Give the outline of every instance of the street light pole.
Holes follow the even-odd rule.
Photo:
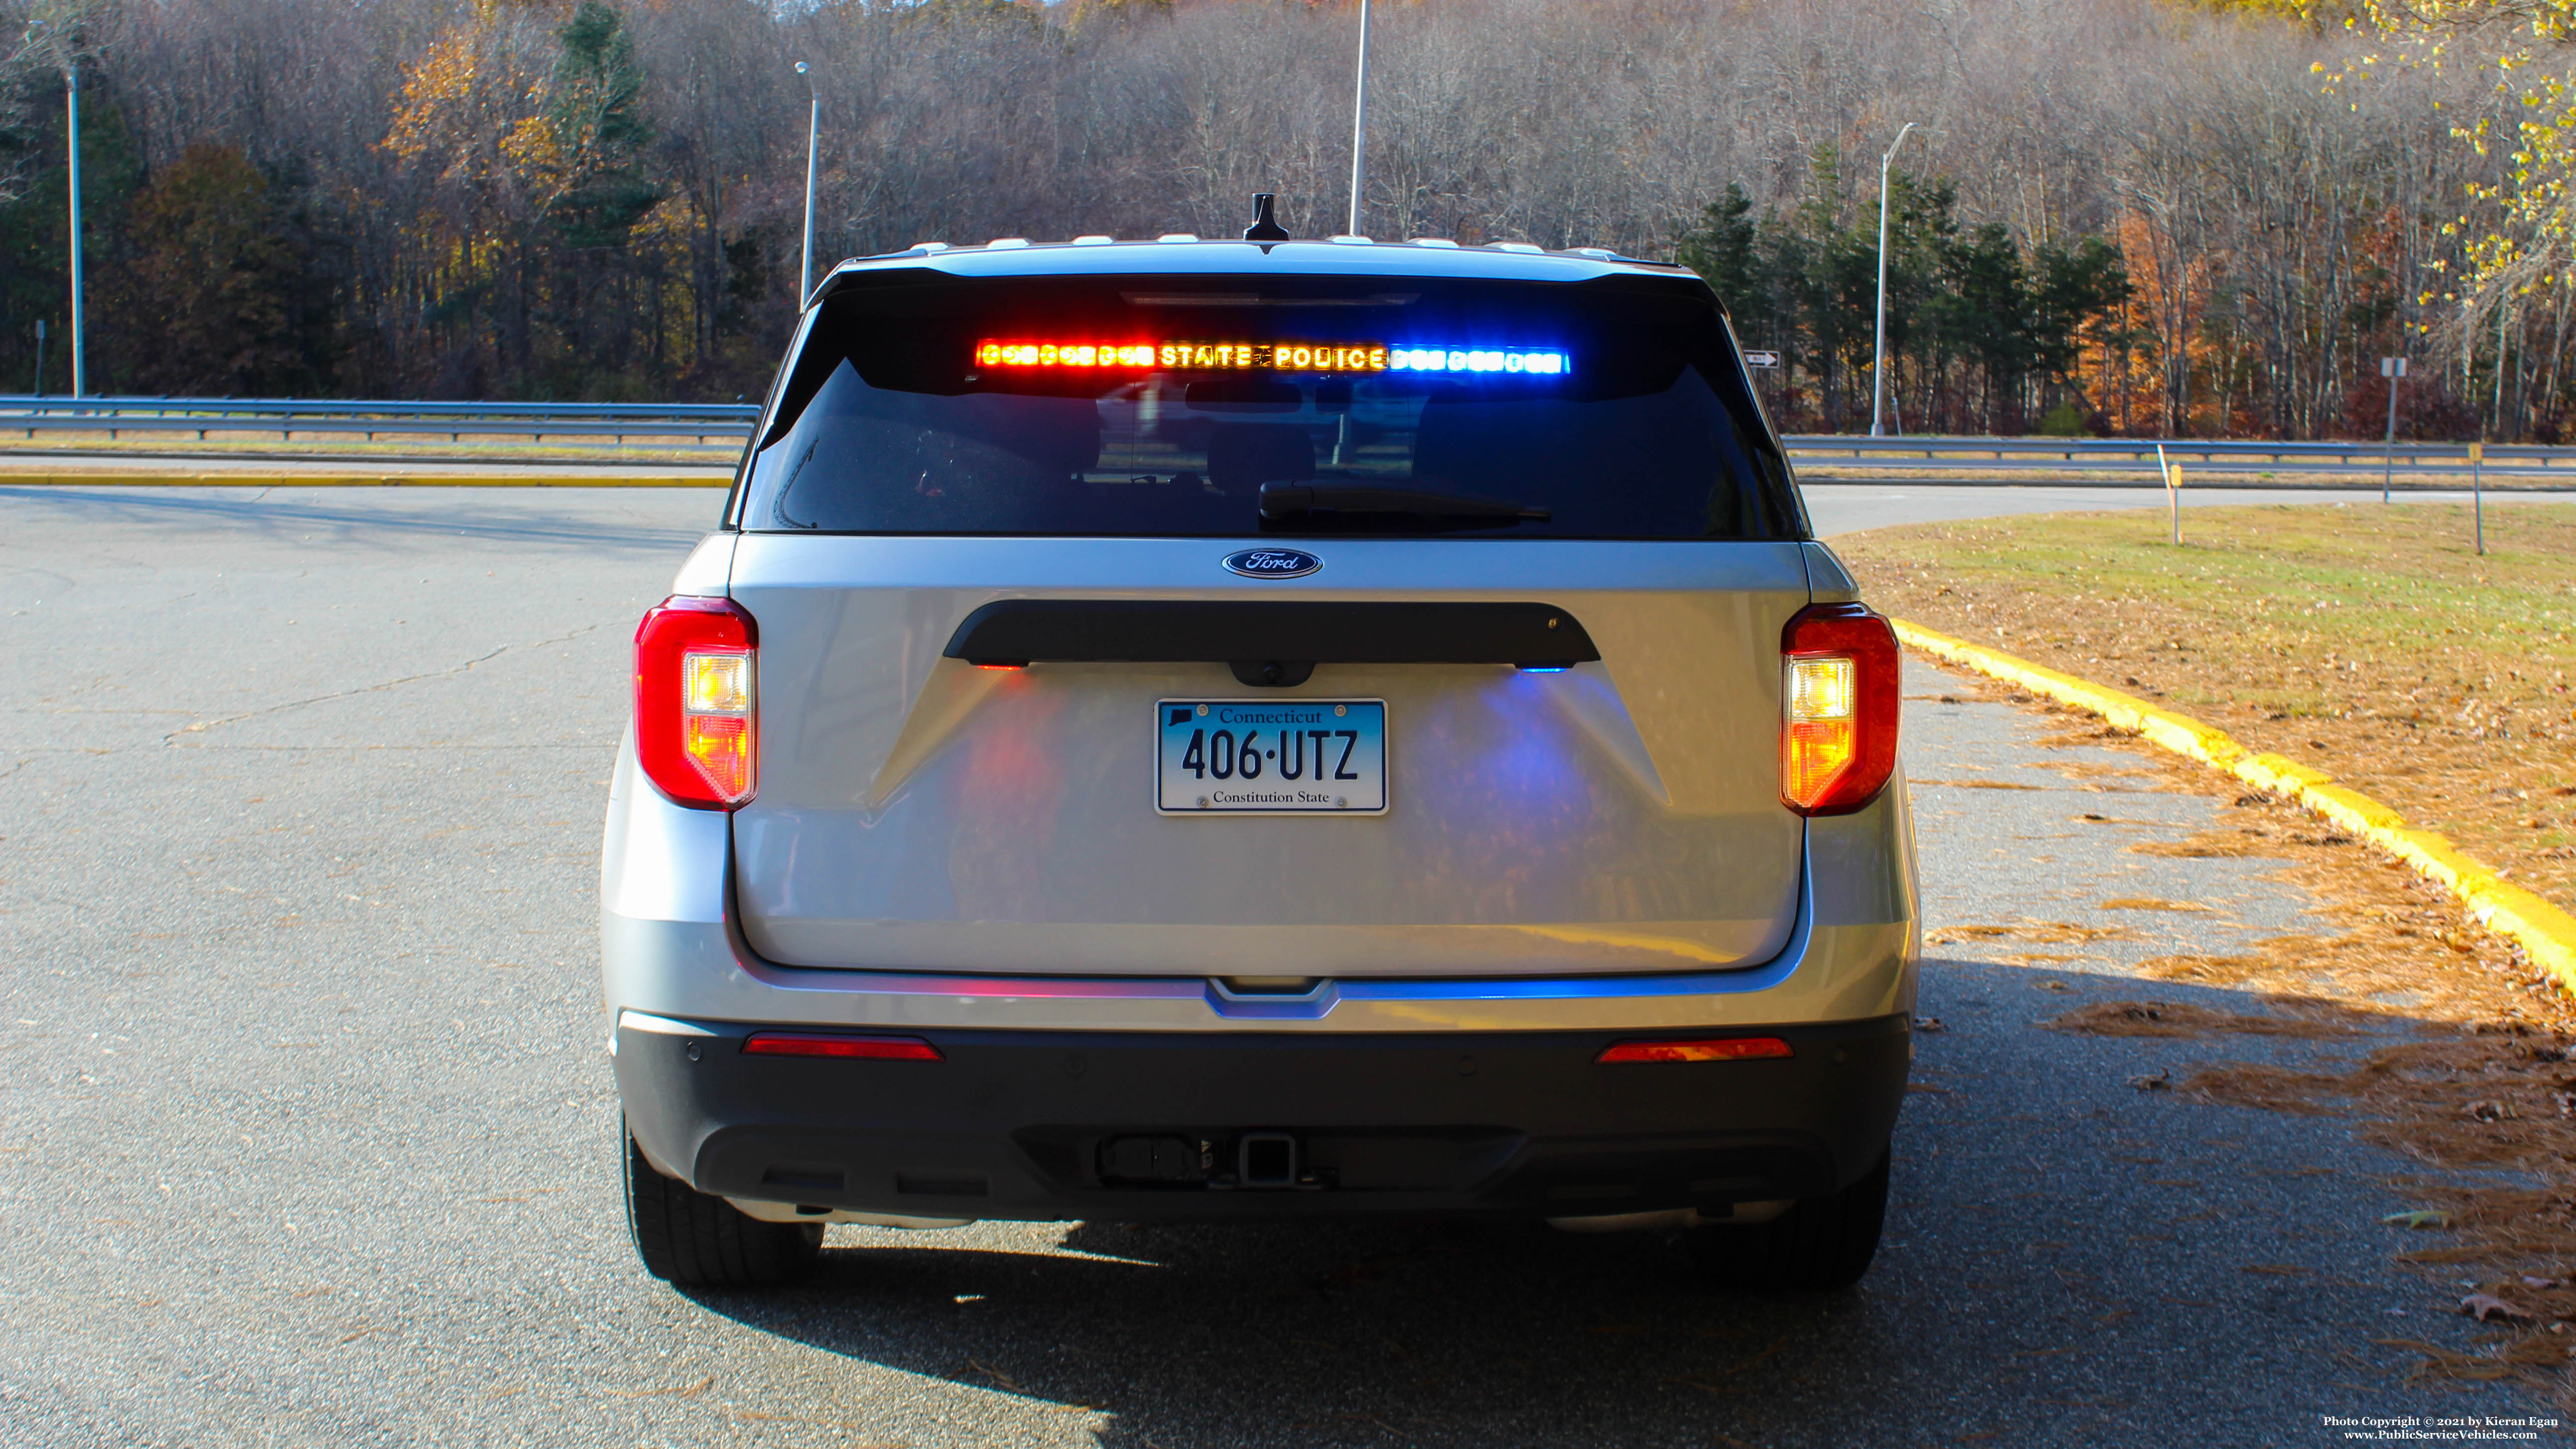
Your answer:
[[[800,311],[811,299],[813,287],[814,224],[819,120],[819,93],[815,90],[809,64],[800,60],[794,66],[795,72],[806,81],[809,91],[808,161],[805,184],[803,236],[799,300]]]
[[[1366,75],[1370,5],[1368,0],[1360,0],[1360,30],[1355,85],[1352,173],[1347,234],[1362,235],[1366,92]]]
[[[70,300],[72,379],[72,396],[76,399],[85,396],[85,358],[83,312],[83,263],[80,178],[79,95],[77,61],[67,60],[65,70],[67,82],[67,135],[68,157]]]
[[[2390,486],[2393,469],[2394,430],[2397,410],[2397,392],[2399,381],[2406,376],[2408,359],[2399,356],[2381,358],[2381,375],[2389,380],[2389,391],[2383,477],[2383,504],[2390,502]]]
[[[1886,393],[1886,365],[1885,348],[1888,203],[1889,174],[1894,156],[1916,123],[1907,122],[1883,157],[1880,194],[1878,246],[1876,319],[1873,361],[1873,400],[1871,437],[1884,436],[1882,414]]]

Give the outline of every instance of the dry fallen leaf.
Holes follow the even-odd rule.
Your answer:
[[[2169,1067],[2150,1075],[2140,1075],[2127,1078],[2127,1084],[2139,1090],[2163,1090],[2171,1088],[2171,1075]]]
[[[2434,1209],[2395,1212],[2381,1217],[2382,1223],[2414,1229],[2438,1229],[2451,1227],[2452,1221],[2448,1211]]]
[[[2534,1316],[2531,1311],[2495,1296],[2484,1293],[2471,1293],[2460,1300],[2461,1311],[2479,1321],[2528,1321]]]
[[[1912,1020],[1912,1028],[1915,1032],[1928,1034],[1946,1031],[1944,1023],[1937,1017],[1916,1016]]]

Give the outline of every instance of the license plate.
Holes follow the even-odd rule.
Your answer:
[[[1172,814],[1266,813],[1383,814],[1387,807],[1385,756],[1385,703],[1380,700],[1166,700],[1157,702],[1157,811]]]

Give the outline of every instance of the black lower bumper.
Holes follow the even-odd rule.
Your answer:
[[[1826,1025],[1729,1027],[1721,1034],[1779,1036],[1795,1049],[1788,1059],[1600,1065],[1597,1054],[1636,1033],[1263,1034],[924,1032],[944,1061],[785,1059],[742,1052],[754,1025],[715,1025],[713,1037],[619,1029],[615,1069],[630,1127],[650,1155],[708,1193],[912,1217],[1133,1221],[1349,1215],[1590,1216],[1826,1195],[1867,1172],[1887,1145],[1905,1088],[1910,1046],[1905,1017]]]

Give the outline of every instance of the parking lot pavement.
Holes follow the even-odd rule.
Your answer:
[[[1999,703],[1943,703],[1941,677],[1917,670],[1907,724],[1930,926],[2126,924],[2136,939],[1933,948],[1921,1010],[1933,1017],[1901,1130],[1891,1228],[1877,1270],[1850,1295],[1758,1300],[1694,1288],[1665,1240],[1425,1223],[1213,1229],[990,1225],[937,1234],[836,1228],[822,1283],[784,1296],[682,1295],[641,1275],[626,1244],[612,1169],[616,1117],[595,995],[595,852],[630,629],[714,508],[709,493],[0,491],[0,657],[11,681],[0,738],[0,1444],[79,1445],[1649,1445],[2332,1443],[2320,1415],[2533,1411],[2533,1387],[2408,1385],[2400,1338],[2465,1348],[2477,1331],[2447,1310],[2459,1289],[2392,1263],[2395,1159],[2359,1143],[2349,1122],[2204,1105],[2126,1079],[2224,1056],[2287,1062],[2359,1055],[2367,1042],[2105,1040],[2037,1028],[2040,1018],[2146,989],[2123,976],[2145,953],[2217,950],[2295,922],[2307,903],[2252,862],[2128,853],[2208,824],[2217,801],[2048,767],[2135,763],[2105,748],[2042,749],[2043,722]],[[2148,916],[2105,909],[2119,897],[2215,906]],[[2156,983],[2156,996],[2227,1006],[2229,993]]]

